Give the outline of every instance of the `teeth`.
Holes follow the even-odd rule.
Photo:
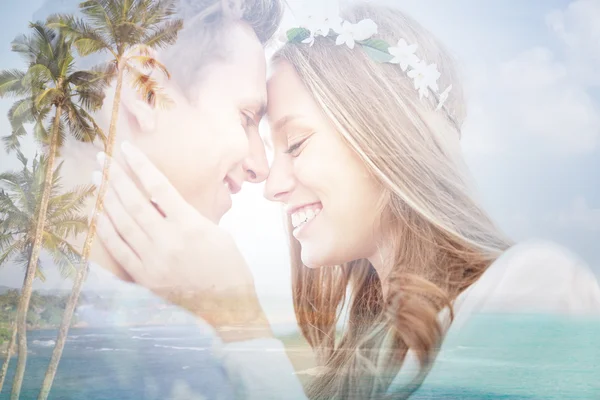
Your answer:
[[[319,208],[306,208],[308,209],[301,210],[296,212],[291,215],[291,221],[294,228],[296,228],[313,219],[320,213],[321,209]]]
[[[298,212],[298,215],[300,222],[306,222],[307,220],[306,213],[302,211]]]

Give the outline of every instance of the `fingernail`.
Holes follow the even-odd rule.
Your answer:
[[[92,182],[96,187],[100,187],[102,180],[102,173],[99,171],[94,171],[92,174]]]
[[[106,157],[106,153],[102,152],[98,152],[96,157],[99,164],[103,167],[105,163]]]
[[[127,141],[123,141],[121,145],[122,152],[128,157],[132,157],[134,152],[133,146]]]

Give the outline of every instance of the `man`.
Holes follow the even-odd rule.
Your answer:
[[[282,8],[275,0],[245,0],[240,3],[216,0],[186,0],[178,4],[184,25],[176,44],[156,55],[173,76],[170,80],[154,75],[160,81],[162,94],[170,98],[171,106],[163,108],[149,104],[127,85],[123,86],[115,150],[124,141],[130,141],[140,148],[165,175],[186,201],[204,216],[216,224],[231,205],[231,196],[239,191],[244,182],[258,183],[266,179],[269,169],[257,127],[266,107],[266,62],[263,47],[275,32],[281,19]],[[161,338],[147,332],[145,337],[137,335],[139,347],[131,348],[127,337],[115,336],[115,345],[102,348],[125,348],[128,352],[106,354],[99,369],[116,375],[113,388],[86,387],[80,389],[90,397],[107,395],[102,390],[114,390],[113,398],[120,398],[128,391],[134,390],[141,398],[166,398],[176,395],[189,399],[197,394],[227,399],[230,390],[223,372],[215,361],[207,371],[211,358],[195,352],[207,347],[198,332],[188,332],[186,346],[178,346],[176,341],[165,347]],[[102,311],[88,305],[77,310],[78,319],[92,325],[123,325],[153,321],[166,325],[194,322],[190,315],[164,303],[145,289],[122,281],[130,279],[96,239],[91,257],[93,265],[84,290],[84,295],[100,288],[110,290],[110,295],[95,300],[106,302]],[[66,182],[73,184],[87,184],[95,167],[95,155],[102,148],[85,143],[69,142],[62,152]],[[104,108],[97,120],[101,126],[108,127],[113,90],[108,89]],[[134,316],[136,308],[150,314],[145,317]],[[125,165],[118,151],[114,156],[118,164]],[[155,353],[169,346],[168,353]]]
[[[281,16],[280,4],[273,0],[244,0],[242,9],[221,6],[227,1],[213,0],[196,1],[188,0],[179,4],[184,21],[184,28],[180,33],[176,44],[158,54],[158,59],[165,64],[172,76],[169,81],[155,73],[162,87],[161,93],[169,98],[171,105],[165,108],[148,104],[128,85],[123,86],[115,150],[125,139],[139,147],[165,175],[186,200],[203,215],[216,223],[231,206],[231,196],[239,191],[244,182],[258,183],[263,181],[269,172],[263,145],[257,127],[266,105],[266,62],[263,47],[276,30]],[[103,148],[80,143],[70,143],[63,152],[68,181],[87,184],[95,167],[95,154]],[[92,260],[121,277],[122,272],[97,243],[92,254]],[[108,126],[114,90],[109,88],[103,111],[97,119],[101,126]],[[119,162],[121,156],[117,150],[115,157]]]

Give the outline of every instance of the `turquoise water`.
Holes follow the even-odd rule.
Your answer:
[[[477,399],[600,399],[600,319],[531,315],[481,315],[474,318],[456,334],[447,337],[436,363],[421,387],[412,398],[420,399],[436,398]]]
[[[230,399],[232,393],[223,371],[207,350],[210,342],[195,329],[182,327],[115,329],[71,329],[49,400],[60,400],[82,399],[89,400],[107,400],[112,399],[129,400],[178,398],[182,400],[193,398],[185,394],[191,391],[205,395],[206,399]],[[49,361],[57,331],[35,331],[28,334],[29,353],[21,400],[36,400]],[[0,399],[9,399],[17,357],[13,357]]]
[[[520,315],[482,315],[475,318],[457,334],[447,338],[433,368],[421,387],[411,398],[418,399],[591,399],[600,400],[600,321],[587,319]],[[187,328],[135,328],[115,330],[75,329],[71,331],[50,399],[59,400],[81,399],[94,400],[114,399],[127,400],[176,398],[191,399],[190,391],[201,393],[207,398],[232,399],[232,392],[227,380],[226,373],[207,351],[208,339]],[[21,400],[36,399],[50,355],[56,333],[52,331],[38,331],[29,334],[30,352]],[[14,359],[0,399],[8,399],[15,360]],[[285,387],[278,393],[265,393],[263,398],[289,399]]]

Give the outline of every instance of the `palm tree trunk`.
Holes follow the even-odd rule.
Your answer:
[[[18,306],[16,325],[17,323],[18,353],[17,365],[13,382],[12,390],[10,400],[18,400],[23,382],[27,358],[26,320],[31,296],[33,283],[36,273],[38,261],[42,246],[42,242],[46,219],[46,215],[52,188],[52,181],[59,136],[58,132],[62,110],[61,104],[56,105],[56,112],[53,123],[51,141],[48,156],[44,184],[33,245]]]
[[[108,180],[111,157],[107,157],[103,172],[103,178],[86,238],[83,248],[82,253],[81,265],[77,273],[74,284],[63,315],[56,342],[51,358],[38,398],[38,400],[46,400],[49,394],[62,354],[70,326],[73,314],[76,307],[83,284],[87,278],[88,270],[88,260],[94,238],[95,238],[97,217],[102,210],[103,206],[102,202],[108,186],[107,182]],[[119,67],[111,118],[105,153],[112,157],[116,134],[116,129],[120,104],[121,91],[123,80],[123,68]]]
[[[13,330],[11,338],[7,350],[7,354],[1,369],[0,372],[0,394],[2,391],[3,385],[7,372],[10,360],[13,354],[17,335],[17,328],[16,323],[13,323]]]

